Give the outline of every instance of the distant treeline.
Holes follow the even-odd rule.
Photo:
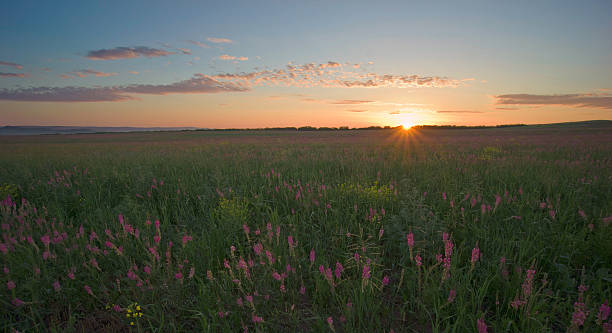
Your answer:
[[[402,126],[374,126],[355,128],[349,128],[348,126],[334,127],[320,127],[305,126],[301,127],[277,127],[255,128],[237,128],[215,129],[200,129],[197,131],[339,131],[362,130],[395,130],[402,129]],[[414,129],[459,129],[475,129],[498,128],[513,127],[528,126],[524,124],[509,124],[507,125],[485,126],[467,126],[445,125],[418,125],[411,127]]]
[[[412,128],[421,129],[478,129],[497,128],[518,127],[527,126],[529,126],[525,124],[506,124],[506,125],[484,126],[468,126],[446,125],[417,125],[412,127]]]

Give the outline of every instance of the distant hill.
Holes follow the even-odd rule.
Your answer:
[[[172,131],[195,130],[199,128],[193,127],[90,127],[68,126],[5,126],[0,128],[0,135],[33,135],[56,134],[76,134],[101,133],[137,132],[164,131]]]
[[[557,123],[545,124],[531,125],[529,126],[536,127],[576,127],[589,128],[612,127],[612,120],[590,120],[588,121],[569,122]]]

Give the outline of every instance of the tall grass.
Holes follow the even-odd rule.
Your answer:
[[[15,139],[3,139],[0,155],[1,214],[0,267],[0,322],[4,330],[75,330],[218,331],[475,331],[594,331],[610,329],[608,301],[612,298],[612,138],[609,132],[572,131],[561,133],[530,129],[501,129],[497,130],[396,132],[384,131],[313,133],[155,133]]]

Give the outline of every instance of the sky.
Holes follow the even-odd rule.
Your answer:
[[[426,124],[484,125],[549,123],[612,118],[612,1],[227,1],[211,3],[204,1],[23,1],[5,2],[0,19],[0,125],[35,125],[245,128],[292,126],[388,126]]]

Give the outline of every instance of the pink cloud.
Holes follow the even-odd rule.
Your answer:
[[[259,86],[280,86],[304,88],[309,87],[346,88],[382,88],[453,87],[463,84],[463,80],[458,80],[434,76],[361,73],[351,71],[334,62],[328,62],[323,64],[290,65],[282,69],[237,73],[229,73],[213,75],[196,74],[190,79],[168,84],[149,85],[139,84],[105,87],[45,87],[0,89],[0,100],[32,101],[84,102],[107,101],[120,101],[136,99],[133,95],[144,94],[155,95],[178,94],[193,94],[235,92],[243,92]],[[349,100],[329,101],[312,99],[316,102],[329,103],[341,105],[357,105],[377,102],[365,100]],[[105,73],[90,70],[77,72],[82,75],[99,73],[103,76],[111,73]]]
[[[229,44],[233,43],[233,41],[229,39],[225,38],[222,38],[208,37],[207,40],[208,41],[212,43],[224,43]]]
[[[0,77],[4,77],[19,78],[23,78],[27,77],[27,74],[21,73],[14,73],[0,72]]]
[[[150,48],[142,46],[137,47],[118,47],[111,49],[104,49],[89,51],[86,57],[93,60],[111,60],[144,57],[150,58],[155,57],[167,56],[176,53],[158,49]]]
[[[251,85],[281,85],[297,87],[311,87],[354,88],[380,88],[384,87],[403,88],[434,87],[455,87],[464,84],[463,80],[458,80],[435,76],[405,75],[366,73],[355,72],[344,68],[339,64],[334,62],[329,62],[321,64],[310,63],[301,65],[289,65],[281,69],[235,74],[221,74],[214,76],[220,80],[239,81]],[[228,55],[227,61],[232,58]]]
[[[230,60],[247,61],[248,59],[248,57],[241,57],[231,56],[227,54],[224,54],[218,57],[218,58],[222,60]]]
[[[0,65],[12,67],[18,69],[23,69],[23,66],[19,64],[11,62],[0,61]]]
[[[124,101],[137,99],[133,95],[143,94],[152,95],[185,94],[197,94],[231,92],[240,92],[249,90],[249,88],[237,83],[225,82],[221,82],[203,74],[196,74],[190,79],[169,84],[153,85],[135,84],[123,86],[97,87],[76,87],[72,86],[64,87],[41,87],[6,89],[0,89],[0,100],[43,102],[92,102],[115,101]]]
[[[203,48],[210,48],[210,46],[208,46],[208,45],[201,42],[192,40],[190,40],[186,41],[192,44],[196,45]]]
[[[81,70],[77,70],[69,73],[63,74],[60,75],[61,78],[65,79],[77,77],[84,78],[93,75],[97,77],[105,77],[114,76],[118,74],[116,73],[107,73],[94,70],[90,69],[85,69]]]

